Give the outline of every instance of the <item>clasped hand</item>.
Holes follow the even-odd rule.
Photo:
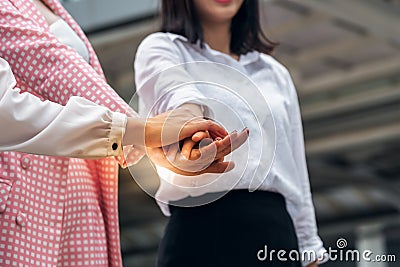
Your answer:
[[[222,173],[230,171],[234,168],[234,162],[224,162],[224,157],[242,145],[247,140],[249,133],[247,128],[239,133],[235,131],[229,135],[222,126],[214,122],[195,115],[188,108],[179,108],[179,109],[161,114],[153,118],[147,119],[145,127],[145,143],[147,155],[156,164],[182,175],[191,176],[207,173]]]
[[[178,174],[189,176],[192,176],[207,173],[222,173],[230,171],[234,168],[234,162],[225,162],[224,157],[242,145],[247,139],[249,134],[248,129],[246,129],[240,133],[234,132],[222,138],[218,137],[214,141],[211,137],[208,131],[198,132],[191,137],[185,139],[181,142],[172,144],[166,147],[150,148],[147,149],[147,154],[152,161],[158,165],[166,168]]]

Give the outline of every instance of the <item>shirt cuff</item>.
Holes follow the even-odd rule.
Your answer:
[[[127,116],[121,113],[115,112],[113,112],[111,127],[107,151],[108,156],[119,156],[121,155],[123,151],[122,144],[122,139],[124,135],[127,121]]]
[[[145,147],[139,147],[131,145],[126,146],[122,146],[122,140],[125,133],[126,126],[127,120],[127,116],[121,113],[115,112],[113,114],[111,130],[108,148],[108,155],[113,156],[117,161],[122,168],[125,168],[135,164],[140,161],[145,154]]]
[[[327,251],[324,247],[321,247],[317,249],[305,249],[302,251],[300,251],[302,266],[305,267],[314,262],[317,261],[318,265],[325,263],[329,260],[328,256]]]

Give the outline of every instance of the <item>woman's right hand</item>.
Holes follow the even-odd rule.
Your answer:
[[[123,139],[123,145],[131,145],[144,146],[153,148],[165,146],[172,144],[189,137],[200,131],[209,131],[212,136],[224,138],[228,134],[222,126],[195,113],[192,108],[185,107],[181,107],[174,110],[163,113],[151,118],[144,119],[136,118],[128,118],[126,129],[126,132]]]

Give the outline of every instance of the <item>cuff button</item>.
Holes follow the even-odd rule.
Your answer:
[[[114,151],[118,149],[118,144],[117,143],[113,143],[112,146],[112,148]]]

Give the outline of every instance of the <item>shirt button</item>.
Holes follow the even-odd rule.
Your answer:
[[[117,143],[113,143],[112,146],[112,148],[115,152],[118,148],[118,144]]]
[[[27,219],[27,215],[25,213],[19,212],[16,218],[16,224],[22,227],[25,227],[26,225]]]
[[[24,156],[23,158],[22,156],[20,163],[22,168],[24,169],[28,169],[31,165],[31,160],[29,156]]]
[[[0,199],[0,213],[1,213],[5,212],[6,208],[6,203],[4,203],[4,201]]]
[[[6,211],[7,203],[8,198],[10,193],[11,188],[11,184],[5,183],[0,183],[0,213],[2,213]]]

